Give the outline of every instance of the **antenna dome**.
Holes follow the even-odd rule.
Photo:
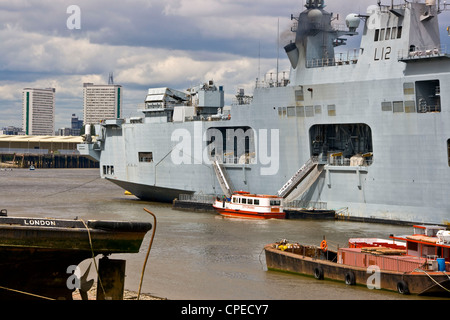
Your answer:
[[[308,17],[311,23],[320,23],[322,20],[322,16],[323,16],[322,12],[318,9],[313,9],[308,12]]]
[[[346,24],[350,31],[354,32],[359,27],[360,23],[360,19],[358,15],[353,13],[351,14],[349,14],[346,18]]]

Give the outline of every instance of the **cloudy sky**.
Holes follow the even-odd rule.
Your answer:
[[[56,87],[56,128],[69,127],[72,112],[81,118],[83,114],[82,97],[82,85],[86,82],[106,85],[110,71],[114,73],[115,83],[124,86],[124,117],[138,115],[137,105],[143,102],[148,88],[166,86],[176,89],[186,89],[212,79],[219,85],[224,85],[227,102],[231,100],[238,88],[245,88],[250,94],[257,77],[276,70],[277,56],[280,55],[280,71],[289,71],[289,64],[282,49],[294,36],[289,30],[292,24],[291,14],[298,15],[303,9],[304,0],[124,0],[120,1],[88,0],[0,0],[0,128],[10,125],[22,127],[22,89],[28,87],[41,88]],[[327,0],[327,11],[341,14],[341,20],[349,13],[365,13],[366,8],[376,0]],[[69,29],[67,22],[75,22],[72,18],[75,12],[67,10],[73,4],[80,8],[80,29]],[[450,23],[449,16],[446,12],[440,18],[443,24]],[[277,44],[278,22],[281,37],[279,50]]]

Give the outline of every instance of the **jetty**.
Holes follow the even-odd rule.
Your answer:
[[[7,168],[28,168],[32,166],[36,168],[99,168],[98,162],[79,153],[76,146],[83,141],[83,137],[79,136],[14,136],[0,135],[0,167]]]

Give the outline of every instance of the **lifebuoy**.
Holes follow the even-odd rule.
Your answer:
[[[328,248],[326,240],[323,240],[320,245],[321,250],[324,252],[326,252]]]

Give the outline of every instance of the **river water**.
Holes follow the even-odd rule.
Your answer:
[[[285,239],[306,244],[319,244],[325,235],[330,246],[335,245],[345,246],[349,237],[387,237],[391,234],[407,234],[412,231],[410,227],[328,220],[277,220],[259,221],[224,218],[213,213],[188,212],[173,210],[170,204],[165,204],[140,201],[133,196],[126,196],[123,190],[108,181],[100,179],[98,169],[53,169],[33,171],[18,169],[11,171],[0,171],[0,207],[8,210],[8,216],[44,217],[91,220],[124,220],[153,222],[153,217],[144,211],[145,207],[157,216],[157,227],[143,282],[142,292],[173,300],[343,300],[430,299],[413,296],[402,296],[396,293],[356,286],[347,286],[343,283],[331,281],[318,281],[311,277],[267,271],[263,249],[265,244]],[[115,255],[111,258],[127,259],[125,287],[133,292],[138,290],[143,265],[151,237],[150,231],[145,238],[139,253]]]

